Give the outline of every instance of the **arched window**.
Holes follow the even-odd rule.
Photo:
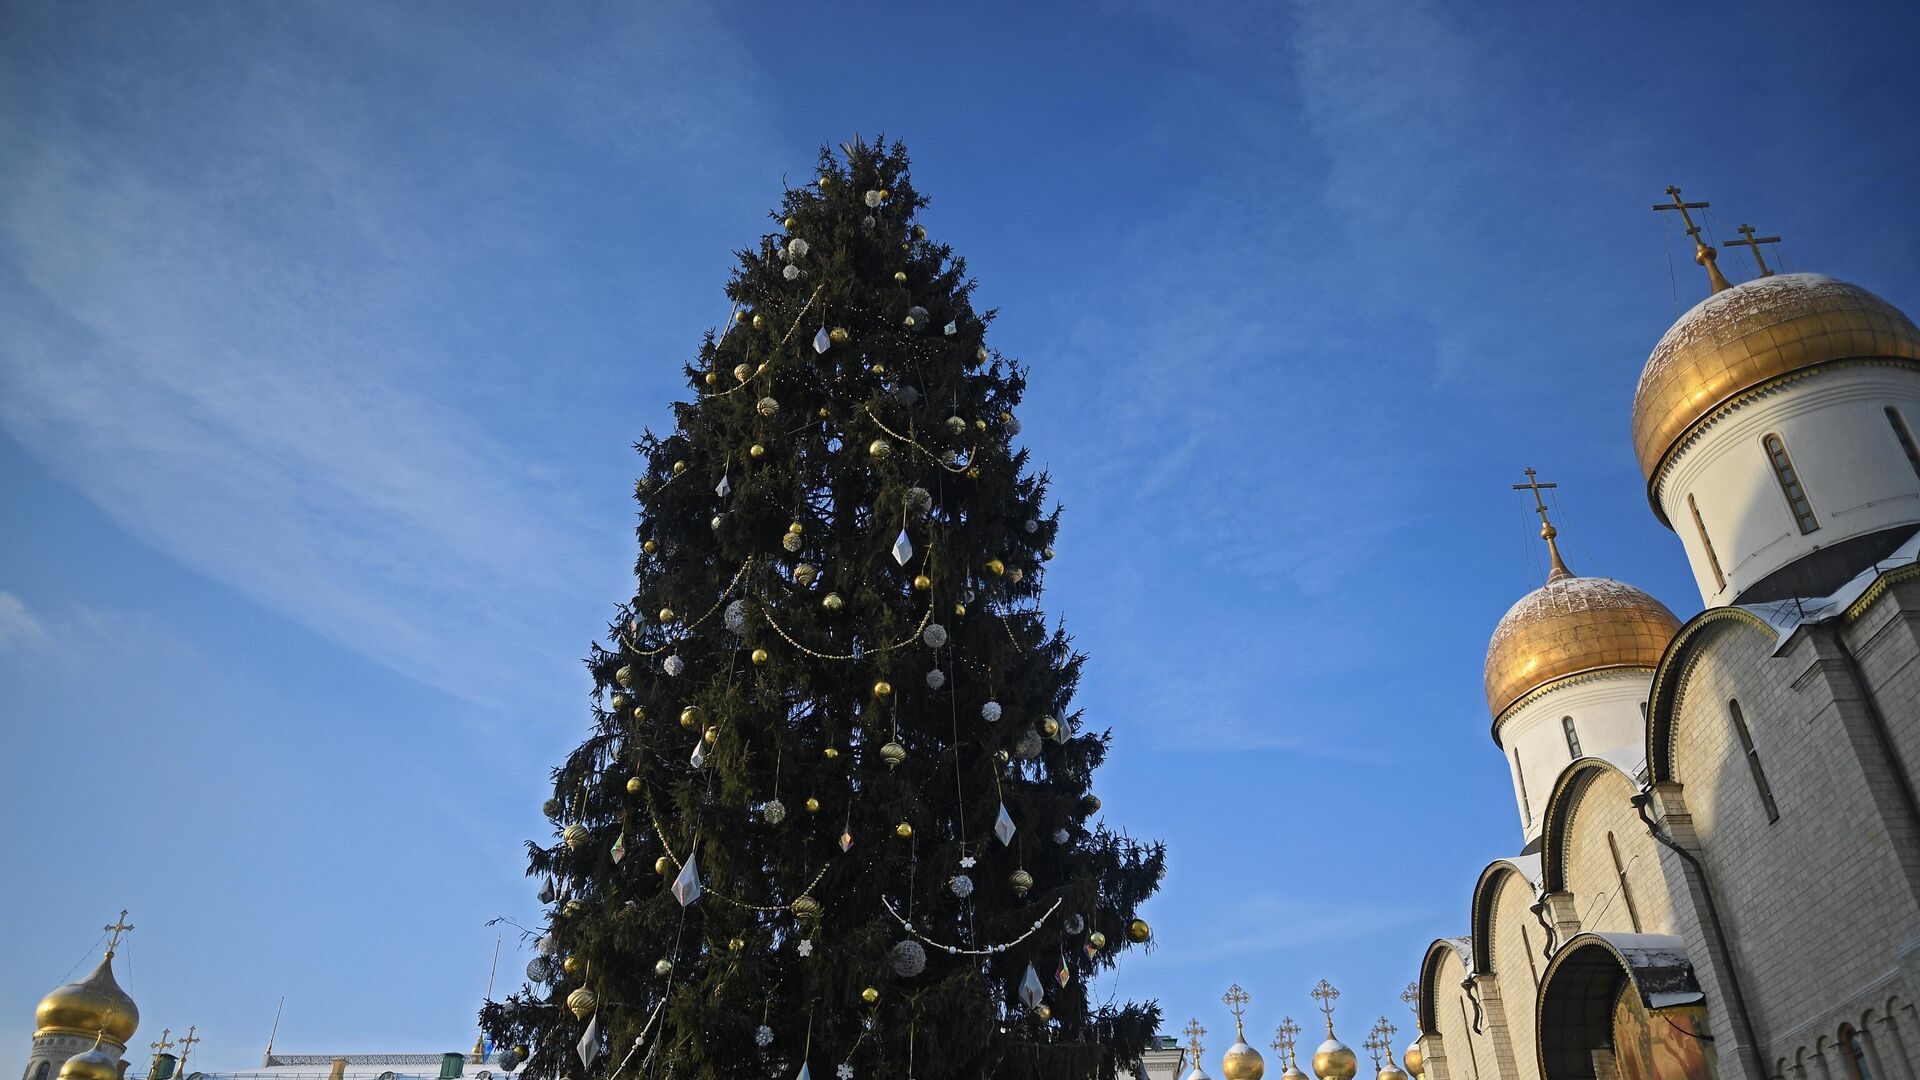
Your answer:
[[[1609,831],[1606,836],[1610,853],[1616,872],[1620,893],[1628,913],[1631,927],[1636,934],[1642,930],[1636,906],[1632,897],[1625,866],[1622,861],[1613,832]]]
[[[1688,505],[1697,531],[1716,581],[1717,589],[1724,590],[1726,586],[1726,580],[1716,553],[1693,494],[1688,493]]]
[[[33,1080],[48,1080],[51,1069],[51,1062],[46,1061],[42,1061],[34,1073]]]
[[[1916,446],[1914,438],[1901,413],[1894,406],[1885,406],[1884,412],[1900,446],[1914,472],[1920,477],[1920,446]]]
[[[1802,534],[1809,534],[1820,527],[1817,518],[1813,513],[1807,493],[1799,475],[1794,467],[1782,440],[1778,434],[1769,433],[1763,437],[1763,444],[1784,496]]]
[[[1841,1039],[1840,1052],[1843,1064],[1854,1080],[1873,1080],[1873,1074],[1870,1066],[1862,1032],[1849,1025],[1843,1024],[1840,1033]]]
[[[1772,791],[1737,699],[1730,699],[1728,703],[1729,714],[1746,758],[1753,781],[1770,822],[1778,821],[1779,813]]]
[[[1525,824],[1530,827],[1532,822],[1530,803],[1526,787],[1524,772],[1521,767],[1517,748],[1515,749],[1513,761],[1518,790],[1520,796]]]
[[[1576,759],[1582,756],[1582,749],[1573,718],[1569,715],[1563,717],[1562,725],[1565,738],[1571,758]]]

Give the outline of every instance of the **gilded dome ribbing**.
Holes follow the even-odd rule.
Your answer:
[[[1663,604],[1641,590],[1612,579],[1575,576],[1557,567],[1547,583],[1518,600],[1498,623],[1489,644],[1484,673],[1488,709],[1497,723],[1513,704],[1537,688],[1565,677],[1613,668],[1655,668],[1681,623]]]
[[[137,1028],[139,1016],[135,1003],[116,982],[111,967],[113,954],[109,951],[90,975],[80,981],[61,986],[44,997],[36,1009],[36,1037],[48,1034],[63,1034],[92,1037],[103,1032],[105,1039],[124,1047]]]
[[[1920,330],[1906,315],[1866,289],[1817,274],[1799,273],[1763,277],[1714,293],[1679,318],[1656,345],[1644,369],[1635,394],[1632,417],[1633,441],[1657,514],[1667,521],[1654,493],[1659,476],[1676,449],[1721,407],[1743,393],[1788,374],[1831,362],[1858,359],[1888,359],[1920,364]]]

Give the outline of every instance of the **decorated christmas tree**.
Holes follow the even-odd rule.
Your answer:
[[[1135,910],[1159,885],[1165,849],[1109,830],[1091,784],[1109,743],[1071,704],[1083,659],[1037,606],[1059,519],[1016,437],[1025,370],[990,347],[964,263],[913,220],[927,202],[913,187],[903,146],[856,142],[821,154],[818,183],[786,192],[773,230],[739,255],[728,325],[701,345],[672,435],[643,437],[636,590],[588,661],[596,685],[592,733],[554,772],[553,841],[528,846],[547,921],[524,989],[481,1014],[507,1065],[534,1077],[1101,1078],[1132,1067],[1156,1028],[1156,1006],[1090,1001],[1089,980],[1151,934]]]

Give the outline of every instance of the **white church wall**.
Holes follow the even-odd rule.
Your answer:
[[[1844,669],[1804,630],[1775,658],[1769,636],[1756,628],[1730,624],[1704,644],[1681,689],[1673,738],[1673,775],[1682,785],[1750,1014],[1770,1060],[1795,1047],[1810,1048],[1837,1029],[1837,1017],[1898,976],[1901,957],[1920,937],[1920,913],[1888,842],[1879,811],[1844,749],[1833,680],[1845,678]],[[1727,704],[1737,699],[1779,816],[1772,821]]]
[[[1909,783],[1920,789],[1920,665],[1913,662],[1920,653],[1920,579],[1897,582],[1847,630],[1847,640],[1873,690],[1893,742],[1898,764],[1905,770]]]
[[[1852,365],[1820,371],[1783,385],[1714,422],[1675,457],[1658,491],[1661,506],[1684,548],[1705,605],[1724,604],[1773,571],[1819,548],[1894,525],[1920,521],[1920,481],[1883,409],[1897,407],[1916,439],[1920,439],[1920,374],[1897,366]],[[1805,490],[1819,528],[1806,534],[1797,526],[1762,440],[1767,434],[1779,434]],[[1692,495],[1726,583],[1720,586],[1689,502]]]
[[[1518,872],[1506,872],[1496,885],[1490,913],[1490,952],[1503,1003],[1518,1080],[1539,1080],[1535,1002],[1538,988],[1538,968],[1544,962],[1533,949],[1542,943],[1543,930],[1529,911],[1534,898],[1533,887]]]
[[[1475,1035],[1472,1028],[1474,1005],[1460,985],[1467,975],[1466,968],[1457,955],[1449,951],[1437,968],[1435,1020],[1445,1048],[1446,1063],[1452,1080],[1503,1080],[1496,1065],[1491,1040],[1484,1034]]]
[[[1645,719],[1642,707],[1646,701],[1652,672],[1639,670],[1622,670],[1571,681],[1551,690],[1505,717],[1499,732],[1513,778],[1517,815],[1523,823],[1523,837],[1529,844],[1540,836],[1546,803],[1561,772],[1575,759],[1565,733],[1565,719],[1571,716],[1583,756],[1623,756],[1639,759],[1645,740]]]
[[[1656,842],[1650,837],[1630,800],[1638,789],[1618,771],[1603,767],[1588,767],[1570,793],[1569,811],[1559,832],[1564,861],[1566,891],[1571,892],[1581,930],[1676,934],[1674,907]]]

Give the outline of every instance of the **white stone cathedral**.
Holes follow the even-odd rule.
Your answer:
[[[1815,274],[1768,274],[1730,286],[1695,230],[1696,252],[1715,291],[1675,323],[1655,346],[1638,383],[1631,428],[1654,516],[1680,536],[1705,608],[1683,624],[1650,595],[1615,580],[1574,575],[1560,558],[1542,507],[1552,569],[1544,586],[1520,599],[1494,629],[1484,672],[1493,738],[1511,770],[1524,845],[1480,874],[1461,936],[1433,941],[1419,969],[1417,1043],[1407,1058],[1421,1080],[1557,1080],[1670,1077],[1760,1080],[1920,1080],[1920,679],[1920,329],[1904,314],[1865,289]]]

